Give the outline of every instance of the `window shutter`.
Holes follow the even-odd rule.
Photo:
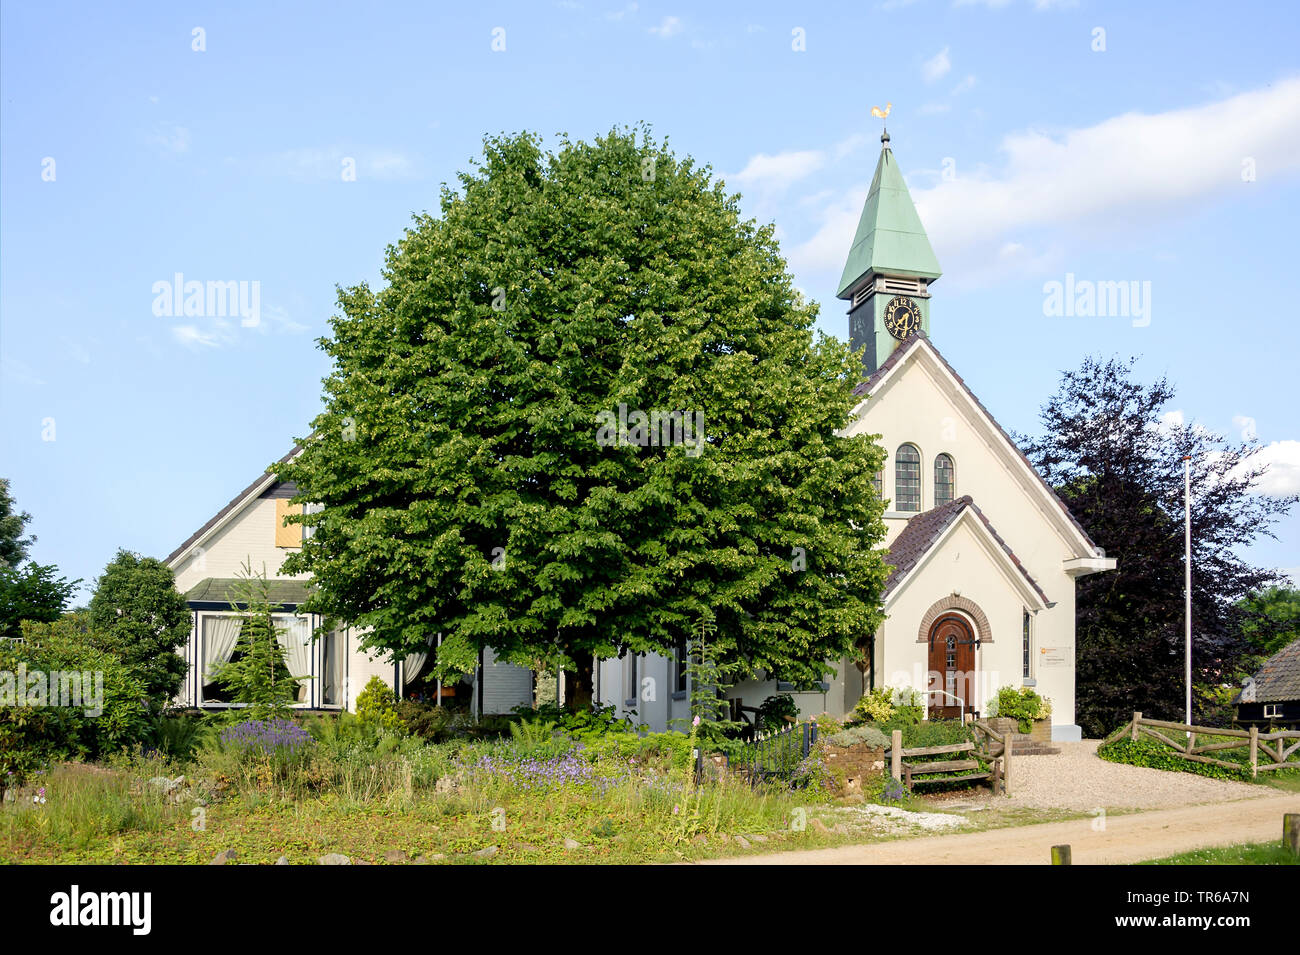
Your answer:
[[[285,548],[296,548],[301,547],[302,537],[302,524],[285,525],[284,521],[286,516],[301,513],[301,505],[292,504],[288,499],[275,498],[275,546]]]

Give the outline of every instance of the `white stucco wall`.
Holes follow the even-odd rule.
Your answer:
[[[883,478],[883,496],[894,499],[895,457],[899,445],[910,442],[921,452],[922,511],[934,507],[934,459],[942,452],[954,459],[955,497],[969,495],[1055,606],[1034,616],[1031,678],[1038,681],[1037,691],[1053,699],[1053,724],[1074,724],[1074,580],[1063,571],[1064,560],[1086,555],[1076,537],[1062,529],[1059,505],[1045,496],[1022,466],[997,448],[1006,440],[982,420],[945,374],[929,364],[933,359],[918,357],[903,363],[863,406],[861,416],[846,429],[849,434],[877,434],[888,455]],[[981,604],[993,629],[994,647],[984,653],[985,665],[1007,675],[1002,684],[1020,686],[1021,606],[987,576],[988,561],[958,561],[950,554],[941,574],[928,570],[925,582],[890,607],[885,627],[884,660],[877,658],[878,673],[911,668],[916,658],[905,636],[915,641],[921,615],[943,594],[957,591]],[[887,543],[891,543],[912,515],[887,513]],[[1069,660],[1066,666],[1043,666],[1044,657]]]

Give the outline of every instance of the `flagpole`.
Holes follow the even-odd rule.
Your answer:
[[[1192,725],[1192,636],[1191,555],[1190,490],[1190,456],[1184,456],[1185,482],[1184,490],[1185,508],[1185,674],[1186,685],[1185,690],[1186,724]]]

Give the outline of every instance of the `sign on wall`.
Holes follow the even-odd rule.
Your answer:
[[[1066,668],[1072,665],[1073,659],[1073,647],[1041,647],[1039,669],[1047,669]]]

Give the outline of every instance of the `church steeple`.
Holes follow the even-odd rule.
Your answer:
[[[886,130],[881,137],[882,149],[840,283],[838,297],[850,301],[850,339],[854,350],[867,346],[864,361],[868,374],[875,370],[902,340],[919,329],[929,334],[929,287],[942,273],[890,147],[890,137]]]

